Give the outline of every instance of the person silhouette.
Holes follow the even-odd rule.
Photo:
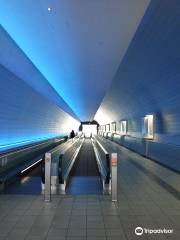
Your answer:
[[[73,129],[70,133],[70,139],[72,139],[72,143],[75,136],[75,133]]]

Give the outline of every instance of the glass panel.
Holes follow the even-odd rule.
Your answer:
[[[128,121],[124,120],[120,122],[120,133],[122,134],[126,134],[127,132],[127,122]]]

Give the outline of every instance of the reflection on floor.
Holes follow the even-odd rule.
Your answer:
[[[95,176],[85,177],[80,176],[76,177],[71,177],[70,180],[69,184],[66,191],[67,194],[71,194],[75,195],[80,194],[102,194],[102,183],[100,179],[100,177],[93,177]]]
[[[15,178],[9,183],[5,189],[5,194],[41,194],[41,169],[40,165],[33,168],[33,169],[22,175],[18,176]]]

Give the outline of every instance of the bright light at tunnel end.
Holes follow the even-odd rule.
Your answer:
[[[98,109],[98,110],[94,118],[96,121],[102,125],[102,124],[106,124],[110,122],[111,122],[110,115],[109,117],[109,112],[108,112],[104,109]]]

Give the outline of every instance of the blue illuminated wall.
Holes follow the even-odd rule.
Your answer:
[[[6,149],[32,142],[54,137],[55,136],[62,136],[68,134],[72,128],[78,128],[79,124],[76,116],[64,100],[56,92],[37,68],[33,64],[2,27],[0,25],[0,151]]]
[[[18,46],[16,43],[9,35],[0,24],[0,64],[1,64],[8,69],[13,73],[24,81],[47,98],[65,111],[70,114],[74,117],[78,119],[77,117],[69,106],[62,98],[53,88],[49,83],[47,79],[44,76],[35,66],[25,54]]]
[[[104,99],[96,115],[95,119],[101,123],[104,119],[107,123],[124,119],[128,120],[128,136],[123,139],[119,140],[121,144],[134,150],[172,168],[180,171],[180,46],[180,1],[176,0],[152,0],[150,5],[120,66],[115,77],[110,89]],[[145,142],[142,138],[142,118],[149,113],[156,113],[155,130],[155,137],[154,141],[149,141],[147,151],[145,152]]]
[[[16,76],[4,67],[0,65],[0,132],[0,150],[9,148],[26,143],[42,140],[47,138],[51,138],[57,136],[62,136],[68,134],[72,128],[76,130],[79,126],[79,122],[78,122],[67,113],[65,112],[47,98],[31,87],[25,82]]]

